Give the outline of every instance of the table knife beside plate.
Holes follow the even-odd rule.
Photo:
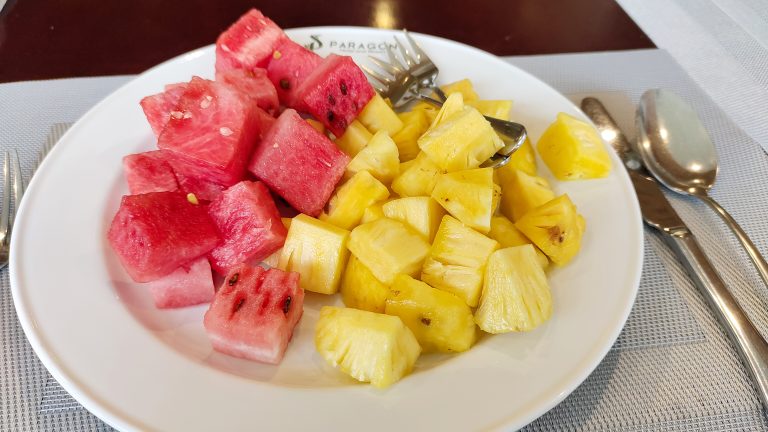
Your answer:
[[[694,284],[704,296],[717,317],[731,338],[755,384],[756,388],[764,406],[768,409],[768,344],[752,323],[725,285],[722,279],[700,247],[693,235],[666,198],[658,182],[647,173],[639,157],[600,101],[588,96],[581,101],[581,108],[594,123],[603,138],[613,147],[624,163],[636,192],[644,222],[657,231],[682,264]]]

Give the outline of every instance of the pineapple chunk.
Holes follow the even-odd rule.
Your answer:
[[[452,215],[465,224],[484,233],[489,232],[491,217],[498,205],[501,189],[493,181],[494,172],[493,168],[481,168],[443,174],[438,177],[431,196],[436,201]]]
[[[401,162],[410,161],[416,157],[420,151],[418,146],[417,139],[429,128],[431,121],[424,110],[413,110],[411,111],[398,114],[399,118],[403,121],[404,126],[401,130],[392,136],[393,140],[397,146]]]
[[[358,153],[349,163],[346,168],[345,176],[348,178],[360,171],[364,170],[368,171],[381,182],[388,185],[399,173],[399,159],[397,147],[387,133],[383,131],[379,131],[372,137],[367,146]]]
[[[382,206],[383,213],[388,218],[401,221],[419,233],[431,244],[445,212],[441,206],[431,198],[427,197],[407,197],[390,201]]]
[[[384,131],[390,135],[393,135],[403,128],[403,123],[388,103],[377,93],[366,105],[360,113],[357,118],[367,129],[374,133]]]
[[[465,102],[475,101],[479,99],[479,97],[475,91],[471,82],[469,79],[462,79],[462,80],[451,83],[440,87],[446,95],[450,96],[457,93],[461,94]]]
[[[556,120],[544,133],[539,140],[537,147],[540,155],[555,177],[562,180],[587,179],[605,177],[610,172],[611,164],[610,159],[600,136],[593,126],[564,113],[559,113]]]
[[[351,232],[348,247],[351,252],[375,275],[377,279],[387,285],[391,285],[396,275],[402,273],[414,276],[418,274],[429,251],[429,244],[417,233],[401,222],[386,218],[382,218],[369,223],[360,225]]]
[[[450,172],[476,168],[485,161],[504,145],[487,120],[475,109],[466,106],[463,110],[443,119],[438,115],[432,127],[418,139],[418,144],[421,150],[429,156],[442,170]]]
[[[501,185],[502,192],[500,207],[503,214],[514,221],[518,220],[529,211],[553,199],[555,194],[550,187],[548,182],[543,178],[529,175],[522,171],[512,169],[510,170],[498,170],[498,174]]]
[[[350,123],[342,136],[336,138],[335,143],[342,151],[351,157],[355,157],[370,141],[373,136],[363,124],[356,120]]]
[[[335,294],[338,290],[342,271],[346,263],[349,253],[346,246],[350,232],[328,223],[315,219],[304,214],[299,214],[292,221],[278,264],[278,268],[285,271],[293,271],[300,274],[300,285],[304,290],[327,294]]]
[[[432,130],[453,116],[463,111],[464,107],[464,103],[462,94],[458,93],[449,96],[438,112],[427,130],[428,131]]]
[[[277,268],[279,262],[279,258],[282,252],[282,248],[280,248],[262,261],[262,262],[270,267]],[[285,217],[281,217],[281,221],[287,230],[289,231],[292,220],[292,218]]]
[[[360,221],[361,224],[372,222],[375,220],[385,217],[382,206],[389,201],[380,201],[365,208],[363,215]]]
[[[453,293],[463,300],[469,307],[476,307],[481,293],[483,274],[487,259],[500,246],[497,242],[471,229],[452,217],[447,215],[443,219],[422,269],[421,280],[439,289]]]
[[[524,245],[498,250],[490,256],[485,272],[485,281],[480,304],[475,313],[475,321],[483,331],[494,334],[516,331],[530,331],[549,319],[552,313],[552,301],[549,287],[545,274],[538,263],[533,245]]]
[[[316,120],[312,119],[306,119],[307,123],[308,123],[315,129],[319,132],[323,134],[325,134],[326,130],[324,125],[320,122]]]
[[[533,243],[519,231],[510,220],[503,216],[494,216],[491,220],[491,227],[488,236],[493,239],[499,242],[501,248],[505,248],[529,244]],[[541,250],[534,246],[535,251],[540,264],[544,270],[549,266],[549,259]]]
[[[348,307],[375,312],[383,313],[385,309],[385,303],[390,293],[390,289],[376,278],[367,267],[366,267],[353,255],[349,259],[341,284],[340,290],[343,302]]]
[[[423,111],[423,114],[427,117],[429,124],[433,123],[436,117],[439,110],[437,107],[429,103],[423,101],[419,101],[411,107],[411,111]]]
[[[497,170],[501,176],[505,176],[502,173],[511,171],[515,169],[522,171],[531,176],[537,176],[537,164],[534,152],[534,150],[529,138],[526,139],[519,149],[511,155],[508,163]]]
[[[471,310],[464,301],[453,294],[436,289],[423,282],[416,280],[409,276],[401,274],[395,278],[390,296],[386,301],[385,314],[399,316],[404,324],[412,331],[422,348],[424,352],[442,352],[449,353],[466,351],[473,345],[477,336],[476,327]]]
[[[399,380],[410,372],[421,352],[421,348],[412,332],[403,323],[400,318],[356,309],[325,306],[321,310],[315,333],[315,346],[321,356],[333,367],[339,367],[341,371],[362,382],[369,382],[375,387],[384,388]]]
[[[477,100],[473,101],[467,101],[466,105],[474,107],[482,114],[486,116],[503,120],[509,120],[512,104],[512,100]]]
[[[413,160],[400,165],[402,170],[399,176],[394,179],[391,186],[393,191],[402,197],[419,196],[430,196],[435,186],[438,175],[442,172],[439,168],[427,155],[422,152]]]
[[[346,230],[350,230],[359,224],[366,208],[379,201],[383,201],[389,197],[389,189],[366,171],[360,171],[336,190],[328,205],[328,213],[321,214],[319,219],[330,223]]]
[[[583,234],[585,229],[585,221],[577,212],[576,208],[567,195],[564,194],[530,211],[515,223],[516,227],[537,246],[557,265],[563,265],[570,261],[579,251]]]

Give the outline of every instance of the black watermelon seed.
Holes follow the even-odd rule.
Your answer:
[[[286,314],[287,314],[290,309],[291,302],[292,300],[291,296],[288,296],[284,301],[284,303],[282,309],[285,315]]]
[[[286,90],[290,89],[290,82],[286,79],[281,79],[279,82],[279,84],[281,88]]]
[[[233,309],[233,313],[239,311],[244,304],[245,302],[245,298],[241,298],[235,305]]]
[[[332,111],[328,111],[327,116],[327,118],[329,122],[333,122],[335,118],[335,116],[333,112]]]
[[[239,273],[235,273],[228,281],[228,285],[231,286],[235,285],[237,282],[239,278]]]
[[[334,96],[331,94],[329,94],[328,97],[328,103],[331,105],[335,105],[336,102]]]
[[[347,88],[346,83],[342,81],[340,85],[340,88],[342,95],[347,95]]]

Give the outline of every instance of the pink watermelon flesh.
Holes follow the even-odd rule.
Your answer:
[[[141,100],[140,104],[155,136],[159,136],[169,120],[171,111],[173,111],[178,101],[186,88],[186,83],[175,84],[167,85],[164,92],[148,96]]]
[[[311,114],[337,136],[341,136],[347,127],[358,115],[374,94],[374,90],[367,80],[365,75],[350,57],[330,54],[323,62],[304,82],[296,92],[296,98],[301,108]]]
[[[276,24],[256,9],[251,9],[217,38],[216,46],[216,71],[223,71],[233,69],[243,69],[250,70],[260,67],[265,67],[273,53],[275,46],[287,36]]]
[[[267,68],[268,76],[276,89],[280,102],[287,107],[295,108],[293,96],[295,92],[311,73],[320,66],[323,59],[315,53],[286,38],[276,47],[275,52],[269,61]]]
[[[120,207],[112,222],[107,236],[110,243],[125,269],[132,279],[137,282],[149,282],[167,275],[184,265],[208,253],[220,243],[220,236],[205,207],[191,204],[184,194],[176,192],[154,192],[145,194],[123,196]]]
[[[147,284],[157,308],[176,308],[190,306],[209,302],[213,299],[215,292],[210,264],[204,256],[192,262],[182,266],[168,275]]]
[[[318,216],[343,174],[350,157],[339,150],[336,145],[301,118],[295,110],[287,109],[281,115],[256,148],[249,165],[249,170],[297,210],[311,216]]]
[[[132,195],[154,192],[172,191],[179,191],[179,186],[173,168],[163,155],[163,151],[151,151],[149,152],[128,155],[123,158],[123,163],[124,173],[128,186],[129,190]]]
[[[261,182],[244,181],[229,188],[210,204],[208,211],[223,238],[223,242],[210,253],[211,262],[214,269],[223,275],[238,264],[249,262],[259,262],[280,248],[286,239],[287,231],[281,221],[279,213],[267,187]]]
[[[257,266],[240,265],[230,272],[217,292],[211,305],[204,318],[204,327],[215,350],[233,356],[277,365],[282,359],[295,327],[303,312],[304,291],[299,287],[299,274],[292,272],[284,272],[278,269],[265,270]]]
[[[256,68],[251,70],[237,69],[231,69],[216,72],[216,81],[232,86],[252,98],[261,109],[271,114],[277,113],[279,106],[278,95],[275,87],[267,76],[267,71],[260,68]]]
[[[230,186],[242,180],[246,162],[259,134],[257,116],[258,108],[251,98],[227,85],[194,77],[179,100],[159,138],[158,145],[160,149],[169,151],[186,163],[175,166],[186,175],[224,186]]]

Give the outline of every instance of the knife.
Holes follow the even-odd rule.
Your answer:
[[[732,340],[754,382],[759,396],[764,406],[768,409],[768,344],[749,319],[725,285],[722,279],[700,247],[693,235],[666,198],[656,180],[647,173],[639,157],[600,101],[595,98],[589,97],[582,100],[581,108],[594,123],[602,136],[615,149],[627,169],[638,198],[644,222],[660,233],[662,239],[673,251],[686,270],[693,283],[701,292]]]

